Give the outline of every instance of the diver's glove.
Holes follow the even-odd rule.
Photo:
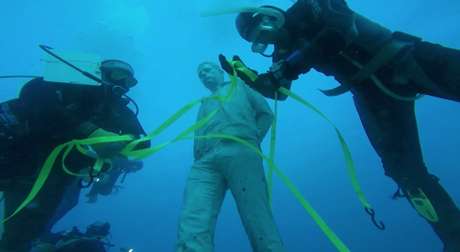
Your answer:
[[[92,145],[91,146],[92,150],[96,153],[98,157],[103,158],[111,158],[119,154],[124,147],[129,143],[127,142],[109,142],[107,143],[100,143]],[[89,138],[98,137],[104,137],[119,136],[119,135],[113,132],[107,131],[101,128],[99,128],[94,131],[88,136]]]
[[[233,75],[234,74],[233,67],[235,68],[235,71],[238,77],[242,80],[247,84],[251,86],[255,83],[254,82],[258,79],[258,73],[254,70],[247,67],[237,55],[233,56],[232,61],[234,62],[234,66],[228,61],[224,55],[220,54],[219,57],[219,61],[221,66],[224,71],[231,75]]]
[[[285,74],[287,66],[286,62],[283,60],[277,62],[273,64],[268,72],[263,74],[257,74],[257,72],[247,67],[238,56],[233,56],[233,60],[236,74],[242,80],[249,86],[257,91],[266,97],[274,99],[276,93],[278,99],[285,100],[287,96],[277,91],[280,87],[284,87],[290,90],[291,83],[291,79],[286,78]],[[219,59],[222,69],[228,73],[233,75],[233,67],[223,55],[219,55]]]
[[[274,86],[278,88],[282,86],[283,79],[288,79],[283,75],[285,75],[288,64],[285,60],[281,60],[277,62],[273,63],[268,72],[260,75],[254,70],[246,66],[243,62],[239,56],[235,55],[232,59],[235,69],[237,76],[247,84],[251,86],[258,81],[264,82],[270,85]],[[219,61],[223,70],[229,74],[233,76],[233,66],[229,62],[224,55],[220,54],[219,57]],[[263,79],[265,80],[258,80]]]

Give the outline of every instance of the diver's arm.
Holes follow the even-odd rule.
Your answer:
[[[276,46],[273,58],[273,63],[269,71],[263,74],[258,75],[257,79],[247,84],[259,92],[266,97],[274,99],[275,94],[280,87],[290,89],[293,80],[297,80],[301,74],[305,74],[321,62],[329,60],[336,56],[352,42],[358,35],[355,24],[355,13],[349,8],[344,0],[299,0],[288,10],[286,14],[292,22],[299,23],[305,23],[305,37],[298,39],[303,39],[302,46],[291,50]],[[278,100],[285,100],[288,96],[278,91]]]
[[[333,60],[343,50],[355,40],[358,35],[356,24],[356,15],[348,6],[344,0],[299,0],[290,8],[286,11],[286,15],[294,27],[287,26],[287,29],[301,30],[297,36],[297,47],[289,49],[275,47],[274,64],[283,65],[277,67],[282,69],[282,76],[286,79],[291,81],[297,79],[299,75],[306,73],[323,62]]]
[[[120,113],[119,119],[121,120],[116,123],[120,125],[117,125],[120,130],[121,134],[127,134],[135,136],[137,138],[139,138],[147,135],[140,122],[138,118],[134,113],[134,112],[127,107],[123,107],[123,108],[120,112]],[[150,141],[145,141],[138,145],[138,148],[148,148],[152,145]]]
[[[272,99],[278,98],[278,100],[286,100],[287,96],[277,90],[281,87],[285,88],[290,89],[292,81],[286,79],[278,80],[274,77],[272,72],[269,71],[266,73],[258,75],[258,77],[255,81],[250,83],[244,82],[253,89],[261,94],[265,97]]]
[[[344,0],[299,0],[292,7],[287,10],[286,14],[292,22],[303,28],[301,33],[305,34],[303,46],[293,51],[293,55],[289,57],[295,56],[296,60],[292,67],[298,70],[305,70],[314,66],[315,62],[320,62],[336,56],[356,39],[359,35],[356,26],[356,14],[348,6]]]
[[[135,114],[127,107],[123,107],[118,111],[116,116],[109,118],[101,119],[106,122],[100,122],[96,120],[83,122],[78,129],[80,135],[84,135],[86,137],[106,137],[124,135],[130,135],[139,138],[146,135],[146,134]],[[116,157],[120,152],[128,143],[128,141],[119,141],[115,142],[96,144],[92,145],[92,147],[99,156],[109,158]],[[150,147],[150,141],[143,141],[136,146],[136,150]],[[109,123],[107,130],[97,125],[106,125]]]
[[[136,127],[128,127],[125,125],[117,125],[116,126],[117,122],[110,126],[110,129],[105,129],[99,126],[97,121],[85,121],[81,123],[73,130],[73,134],[75,138],[86,138],[109,137],[114,137],[119,136],[123,134],[127,134],[139,137],[145,133],[138,122],[136,117],[135,120],[126,120],[121,124],[132,124]],[[99,157],[108,158],[115,158],[122,150],[128,143],[128,141],[117,141],[115,142],[111,142],[95,144],[91,145],[91,147]],[[150,141],[139,144],[138,148],[148,148],[150,145]]]

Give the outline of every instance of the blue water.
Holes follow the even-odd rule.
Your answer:
[[[252,67],[264,71],[270,64],[269,60],[250,53],[250,45],[239,38],[234,26],[234,15],[201,19],[199,12],[231,2],[222,0],[158,1],[108,0],[94,1],[20,0],[4,2],[0,11],[1,51],[0,74],[42,74],[42,54],[36,45],[46,44],[60,49],[96,53],[106,58],[120,58],[132,63],[136,70],[139,84],[131,93],[141,108],[140,120],[147,130],[152,130],[184,104],[207,93],[196,76],[196,65],[203,60],[216,60],[218,52],[228,55],[238,54]],[[320,94],[316,89],[336,86],[334,80],[312,72],[298,80],[292,89],[318,106],[341,129],[351,148],[358,170],[358,175],[366,195],[387,225],[387,230],[383,232],[375,229],[362,209],[352,190],[338,143],[332,128],[316,115],[291,100],[280,105],[277,163],[353,252],[415,251],[424,252],[440,251],[442,245],[426,223],[409,206],[404,200],[392,201],[391,196],[395,189],[393,182],[384,176],[379,159],[371,147],[361,126],[349,94],[334,98],[328,98]],[[146,160],[144,170],[128,177],[122,190],[116,195],[100,199],[99,204],[91,205],[83,202],[56,225],[55,230],[67,229],[75,225],[83,228],[95,220],[108,220],[112,225],[112,241],[119,246],[130,246],[139,251],[173,251],[183,188],[192,159],[192,143],[188,141],[178,143]],[[460,16],[460,2],[449,0],[381,0],[367,1],[349,0],[349,5],[358,12],[392,29],[401,30],[450,47],[460,48],[460,34],[457,27]],[[460,177],[459,152],[459,104],[427,96],[417,103],[417,112],[421,141],[426,162],[432,173],[436,174],[455,200],[460,204],[460,188],[457,181]],[[273,210],[288,251],[336,251],[285,187],[275,178]],[[225,203],[219,220],[216,237],[216,252],[251,251],[230,194]],[[0,99],[5,100],[16,96],[23,82],[18,79],[0,82]],[[194,122],[196,110],[193,110],[157,140],[166,140]],[[272,3],[284,8],[291,4],[288,0],[269,1],[255,1],[246,3]]]

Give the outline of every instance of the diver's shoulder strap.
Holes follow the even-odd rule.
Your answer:
[[[349,82],[355,84],[361,83],[361,82],[370,77],[370,75],[374,74],[376,71],[396,57],[397,54],[404,48],[410,45],[406,42],[393,39],[384,45],[380,51],[366,64],[354,75],[350,78]],[[355,60],[345,54],[341,54],[349,61],[353,61]]]
[[[334,96],[342,94],[350,90],[350,86],[358,84],[362,82],[366,79],[372,76],[375,72],[395,58],[400,51],[413,43],[397,39],[390,39],[377,53],[367,64],[362,65],[356,60],[346,53],[342,51],[340,55],[355,66],[360,66],[358,72],[338,87],[332,89],[326,90],[322,90],[323,93],[328,96]]]

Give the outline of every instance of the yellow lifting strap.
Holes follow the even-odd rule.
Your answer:
[[[378,229],[382,230],[386,229],[384,223],[376,220],[376,215],[375,211],[370,204],[364,194],[362,190],[358,179],[357,178],[356,169],[352,157],[351,152],[342,134],[332,121],[323,113],[318,109],[310,103],[298,95],[283,87],[278,90],[285,95],[290,97],[298,102],[308,109],[313,111],[325,120],[334,128],[342,150],[344,156],[348,174],[351,180],[352,186],[358,198],[361,203],[367,214],[369,214],[373,223]]]
[[[310,202],[303,197],[301,193],[291,180],[284,174],[281,171],[276,165],[271,158],[266,156],[262,153],[258,147],[244,140],[237,137],[227,135],[215,134],[203,136],[197,138],[210,138],[225,139],[234,141],[246,146],[254,151],[258,155],[267,162],[270,170],[280,178],[283,183],[289,190],[304,209],[311,217],[318,226],[330,241],[334,245],[338,251],[343,252],[347,252],[351,251],[348,248],[334,232],[312,206]]]
[[[4,223],[9,220],[22,210],[33,201],[43,187],[49,176],[58,158],[62,155],[61,160],[61,168],[69,175],[79,177],[87,177],[88,173],[76,173],[67,168],[65,161],[68,156],[74,148],[83,154],[92,157],[83,146],[88,146],[96,144],[119,142],[130,142],[121,152],[125,157],[135,159],[141,159],[153,154],[174,142],[183,135],[188,134],[207,123],[215,114],[217,110],[212,112],[206,117],[199,121],[183,132],[174,140],[164,144],[145,149],[135,150],[136,146],[141,143],[149,141],[162,132],[195,106],[205,99],[216,99],[224,102],[232,96],[236,87],[237,80],[235,74],[230,76],[232,85],[227,95],[223,96],[213,96],[200,99],[187,104],[169,118],[150,134],[143,138],[137,139],[130,135],[98,137],[73,140],[55,147],[45,161],[33,185],[31,190],[24,200],[13,213],[3,219],[1,223]],[[100,173],[104,163],[108,161],[100,158],[96,158],[92,170]]]
[[[180,118],[194,107],[199,104],[203,101],[209,99],[213,99],[217,100],[221,102],[226,102],[234,94],[236,87],[237,83],[237,79],[236,75],[230,75],[231,86],[228,92],[225,96],[213,96],[202,98],[187,104],[179,110],[164,122],[160,126],[145,137],[135,140],[130,143],[123,149],[121,153],[126,156],[129,156],[135,159],[142,159],[158,151],[158,150],[153,148],[141,150],[134,150],[139,144],[153,140],[157,136]],[[183,134],[193,133],[196,129],[200,128],[208,122],[217,112],[216,109],[207,116],[194,124],[185,132]],[[174,138],[171,142],[175,142]]]
[[[6,218],[3,222],[9,220],[26,206],[33,200],[45,183],[58,157],[63,153],[62,158],[62,167],[69,175],[78,176],[83,176],[87,175],[70,172],[65,165],[65,160],[68,154],[75,148],[84,154],[88,151],[81,146],[112,142],[129,141],[130,143],[123,149],[121,153],[128,158],[141,159],[153,154],[180,140],[201,138],[211,139],[211,138],[232,140],[242,144],[252,149],[269,164],[269,173],[276,174],[299,202],[337,249],[338,251],[345,252],[350,251],[346,246],[328,226],[307,200],[302,196],[300,192],[287,176],[284,175],[277,167],[274,161],[276,140],[276,122],[272,130],[272,138],[269,157],[265,156],[257,147],[243,140],[233,136],[216,134],[196,137],[190,137],[190,134],[207,123],[217,112],[216,110],[183,131],[170,141],[144,149],[135,149],[139,144],[145,142],[150,141],[176,121],[193,107],[201,102],[203,98],[186,105],[158,127],[158,128],[144,138],[136,139],[129,135],[104,137],[98,137],[73,141],[60,145],[54,149],[45,162],[35,183],[30,193],[23,202],[13,214]],[[232,96],[236,85],[236,74],[234,70],[234,74],[230,75],[232,86],[227,95],[223,97],[216,96],[203,99],[215,99],[224,102]],[[96,158],[95,165],[93,169],[100,170],[105,160]],[[295,99],[300,98],[286,90],[279,90]],[[308,107],[316,111],[332,124],[321,112],[310,105]],[[346,146],[341,136],[340,132],[336,129],[342,144]],[[304,105],[309,104],[305,100],[300,99]],[[275,105],[275,113],[277,113],[277,108]],[[269,182],[271,185],[271,177]],[[349,159],[351,161],[351,154]]]
[[[126,136],[121,136],[99,137],[92,138],[79,140],[74,140],[67,143],[62,144],[56,147],[47,158],[44,163],[37,177],[37,179],[33,185],[31,191],[26,198],[11,215],[2,220],[2,223],[6,222],[18,213],[34,200],[36,196],[40,191],[44,185],[49,176],[54,165],[57,159],[63,152],[67,154],[77,145],[90,145],[98,143],[118,142],[129,141],[133,140],[132,136],[124,135]],[[102,165],[101,160],[95,160],[95,169]],[[61,160],[64,162],[64,159]]]

